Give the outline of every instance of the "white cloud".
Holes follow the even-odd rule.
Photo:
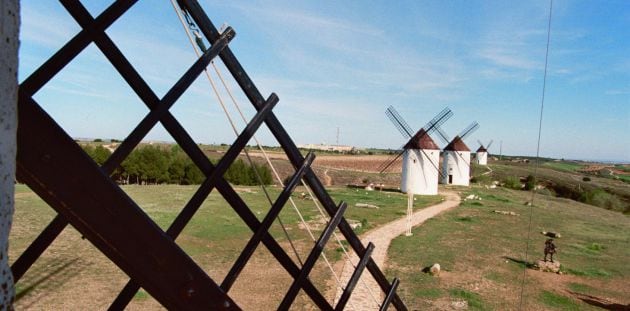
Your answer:
[[[68,14],[63,15],[58,6],[47,8],[45,13],[40,9],[36,9],[30,6],[28,1],[22,3],[21,13],[22,25],[20,31],[20,40],[36,44],[50,48],[57,48],[61,46],[79,32],[80,28]]]

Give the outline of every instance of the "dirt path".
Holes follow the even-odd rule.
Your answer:
[[[371,231],[365,234],[362,239],[363,244],[366,245],[371,241],[375,246],[372,257],[378,266],[384,269],[387,257],[387,251],[392,240],[405,232],[407,219],[403,217]],[[346,306],[346,310],[379,310],[379,305],[374,301],[375,299],[380,303],[385,296],[380,293],[382,292],[369,272],[365,270],[360,280],[354,290],[349,302]],[[458,194],[453,191],[448,191],[442,190],[441,194],[445,196],[445,201],[418,211],[413,214],[412,219],[413,226],[420,225],[426,220],[459,205],[461,200]],[[359,260],[356,254],[352,254],[351,262],[347,260],[344,266],[341,277],[342,284],[347,284],[354,270],[354,267]],[[342,289],[338,288],[335,297],[335,303],[342,293]]]

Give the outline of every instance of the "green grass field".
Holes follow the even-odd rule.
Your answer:
[[[70,228],[64,231],[60,237],[32,268],[17,285],[18,293],[17,309],[36,308],[79,309],[82,305],[104,310],[126,282],[127,277],[105,258],[74,230]],[[213,192],[176,241],[215,281],[220,282],[253,233],[217,192]],[[259,247],[243,273],[243,281],[237,282],[233,290],[236,301],[242,301],[246,309],[260,308],[265,309],[275,308],[290,284],[290,278],[263,246]],[[343,200],[349,204],[345,217],[364,226],[357,229],[359,233],[404,216],[408,197],[402,194],[391,192],[367,191],[361,189],[333,188],[328,190],[336,202]],[[19,255],[54,216],[55,212],[24,185],[16,185],[16,209],[10,239],[10,260],[15,260]],[[121,187],[163,230],[167,227],[196,190],[196,186],[162,185],[143,186],[131,185]],[[306,258],[312,247],[313,243],[306,231],[300,227],[300,220],[292,206],[287,203],[280,216],[302,260]],[[298,186],[293,196],[295,203],[317,238],[323,229],[321,218],[311,199],[300,199],[303,188]],[[259,187],[237,187],[236,191],[262,221],[270,205]],[[320,259],[310,279],[324,290],[332,276]],[[155,301],[145,292],[140,292],[134,299],[131,309],[158,309]],[[289,255],[297,261],[281,228],[276,220],[270,231]],[[340,246],[332,238],[326,247],[326,252],[332,261],[341,259]],[[417,199],[415,206],[419,208],[439,202],[441,197],[433,196]],[[355,203],[375,204],[379,209],[356,208]],[[281,190],[276,187],[269,187],[270,196],[274,201]],[[309,298],[300,297],[296,305],[309,306]],[[83,294],[79,297],[74,297],[77,291]]]
[[[533,208],[523,204],[531,199],[531,193],[500,188],[475,187],[464,192],[479,195],[483,200],[466,201],[455,209],[429,220],[423,225],[414,229],[412,237],[399,237],[393,241],[389,251],[389,265],[388,276],[401,276],[401,292],[412,309],[435,309],[460,301],[466,301],[470,310],[519,310],[521,286],[524,267],[542,258],[545,238],[540,231],[558,231],[563,236],[555,241],[559,249],[555,258],[561,262],[562,275],[529,270],[523,288],[523,310],[601,310],[577,298],[586,295],[628,304],[630,295],[630,267],[627,263],[630,256],[630,218],[621,214],[569,200],[540,195],[536,195]],[[437,262],[444,269],[440,277],[433,277],[420,270]],[[525,259],[530,210],[532,214],[529,253]],[[494,210],[516,212],[518,216],[497,214]]]
[[[464,197],[472,193],[480,196],[482,200],[469,200],[452,210],[427,221],[415,229],[412,237],[400,237],[393,241],[389,251],[387,276],[401,278],[400,294],[412,310],[454,309],[465,305],[470,310],[519,310],[521,288],[523,292],[523,310],[600,310],[596,304],[613,308],[630,303],[630,266],[626,263],[630,257],[630,219],[628,215],[560,198],[538,194],[531,208],[523,203],[532,199],[530,192],[502,188],[490,189],[484,186],[508,176],[525,177],[532,171],[529,165],[500,163],[492,165],[493,173],[485,176],[470,188],[453,188]],[[20,309],[80,309],[85,306],[104,310],[127,280],[126,276],[76,231],[69,227],[17,285],[18,293],[16,307]],[[252,234],[218,193],[213,192],[177,240],[178,244],[214,279],[220,282]],[[230,294],[246,309],[274,309],[282,298],[291,280],[264,247],[259,247],[242,273],[242,281],[236,283]],[[366,191],[361,189],[335,187],[327,189],[336,202],[343,200],[349,203],[345,219],[363,226],[356,230],[359,234],[405,215],[406,195],[393,192]],[[55,212],[24,185],[16,185],[16,209],[10,239],[10,261],[14,260],[54,216]],[[195,192],[196,186],[160,185],[121,187],[164,230]],[[608,178],[593,177],[588,183],[582,180],[583,175],[563,163],[547,162],[538,172],[545,180],[592,189],[604,188],[624,197],[630,192],[626,183]],[[559,249],[556,257],[562,264],[562,275],[526,270],[526,279],[521,287],[524,268],[541,258],[545,238],[540,231],[555,231],[563,235],[555,241]],[[292,206],[287,203],[280,216],[301,258],[306,257],[313,243]],[[292,197],[316,238],[321,232],[324,223],[312,200],[300,196],[306,190],[299,186]],[[237,192],[259,219],[263,219],[270,205],[260,188],[235,186]],[[330,287],[332,276],[320,259],[310,278],[320,288]],[[129,310],[160,309],[159,305],[142,290],[134,298]],[[297,260],[283,231],[276,220],[270,231],[289,255]],[[331,261],[341,263],[342,253],[333,238],[324,250]],[[442,201],[440,196],[418,197],[414,207],[420,208]],[[443,272],[438,278],[420,271],[436,262],[442,266]],[[329,175],[338,174],[350,179],[365,178],[366,174],[332,169]],[[296,303],[304,309],[312,308],[307,297],[300,295]],[[281,189],[269,186],[271,201],[275,200]],[[357,203],[377,205],[378,209],[356,208]],[[496,214],[494,210],[516,212],[518,216]],[[531,242],[527,259],[525,253],[528,230]],[[475,166],[477,176],[489,169]],[[532,214],[531,231],[528,226],[530,210]]]

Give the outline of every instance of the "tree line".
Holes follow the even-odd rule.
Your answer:
[[[166,148],[149,145],[144,145],[133,150],[112,175],[113,179],[122,184],[176,184],[185,185],[200,184],[205,180],[205,176],[187,155],[176,145],[170,148]],[[260,185],[258,174],[263,184],[269,184],[273,182],[270,170],[267,166],[253,163],[253,166],[246,163],[241,159],[236,159],[223,176],[227,181],[236,185]],[[111,151],[101,145],[94,146],[83,145],[83,150],[100,166],[111,156]]]

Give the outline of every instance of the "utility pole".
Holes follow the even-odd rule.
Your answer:
[[[339,137],[340,129],[341,128],[337,127],[336,140],[336,145],[339,146]]]
[[[502,160],[502,139],[500,142],[500,156],[499,160]]]

